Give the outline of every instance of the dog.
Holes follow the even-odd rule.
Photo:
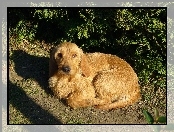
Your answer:
[[[86,107],[93,106],[99,109],[108,110],[117,108],[121,108],[134,103],[137,102],[140,97],[140,88],[137,75],[132,68],[127,62],[120,58],[114,55],[101,53],[98,52],[94,53],[85,53],[74,43],[69,42],[65,42],[60,44],[54,48],[50,55],[49,68],[49,88],[53,91],[54,95],[61,99],[65,99],[69,106],[75,109],[81,107]]]

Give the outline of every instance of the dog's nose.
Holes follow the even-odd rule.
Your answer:
[[[68,73],[70,72],[70,67],[68,66],[63,66],[62,69],[63,72]]]

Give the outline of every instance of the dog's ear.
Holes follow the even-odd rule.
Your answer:
[[[85,54],[83,54],[82,57],[81,61],[81,65],[79,66],[81,66],[82,74],[87,77],[90,76],[90,66],[89,66],[87,58]]]
[[[50,56],[49,65],[49,77],[51,77],[56,73],[57,69],[57,64],[55,60],[55,58],[56,48],[54,48],[51,52]]]

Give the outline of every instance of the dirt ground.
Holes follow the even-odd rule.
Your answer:
[[[48,55],[48,51],[44,50],[45,52],[45,57],[43,51],[37,51],[38,55],[27,52],[27,50],[15,49],[10,50],[9,73],[9,85],[8,89],[9,111],[9,123],[12,124],[148,124],[144,117],[142,110],[147,109],[153,116],[155,107],[159,110],[159,114],[166,116],[166,89],[162,88],[154,88],[150,86],[145,86],[141,87],[141,91],[142,97],[139,102],[133,105],[124,108],[107,111],[99,110],[92,107],[86,108],[82,108],[74,110],[67,106],[64,101],[60,101],[55,97],[51,93],[51,92],[48,88],[48,63],[49,59]],[[42,52],[42,55],[38,54]]]

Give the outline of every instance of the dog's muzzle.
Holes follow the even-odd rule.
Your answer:
[[[70,68],[69,66],[63,66],[62,69],[63,72],[68,73],[69,73],[71,69]]]

